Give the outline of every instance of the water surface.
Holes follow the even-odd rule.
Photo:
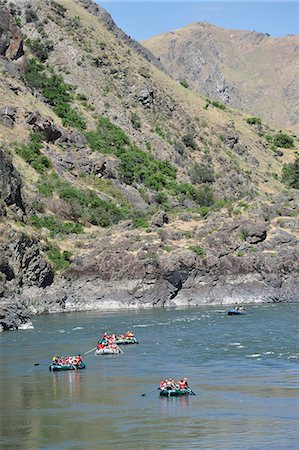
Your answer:
[[[1,355],[0,375],[1,379],[1,405],[1,449],[132,449],[245,449],[298,449],[298,339],[298,304],[269,304],[247,307],[248,316],[227,316],[220,307],[202,307],[189,309],[75,313],[44,316],[34,319],[34,329],[4,333],[0,335]],[[125,354],[113,357],[86,355],[85,360],[87,366],[86,370],[54,373],[48,371],[48,364],[53,354],[61,355],[83,353],[93,347],[102,331],[124,332],[132,329],[140,341],[139,345],[122,347]],[[187,375],[191,387],[197,395],[180,398],[160,398],[156,388],[161,378],[168,377],[179,378]]]

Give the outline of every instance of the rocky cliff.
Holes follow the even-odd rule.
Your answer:
[[[161,70],[156,60],[117,28],[103,10],[89,1],[59,0],[0,3],[1,34],[0,91],[0,329],[12,329],[25,326],[34,314],[91,309],[165,306],[298,300],[297,267],[298,160],[295,153],[297,139],[260,123],[249,123],[242,113],[207,101],[178,84]]]
[[[267,34],[252,31],[226,30],[207,23],[197,22],[180,29],[159,35],[143,42],[144,46],[150,50],[159,58],[166,69],[175,79],[188,82],[189,86],[201,94],[252,114],[277,127],[288,128],[297,134],[299,133],[298,122],[299,118],[298,97],[295,93],[299,91],[298,78],[298,36],[290,35],[283,37],[272,37]]]

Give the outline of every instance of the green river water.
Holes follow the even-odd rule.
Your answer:
[[[247,316],[226,316],[222,307],[203,307],[183,309],[73,313],[52,315],[34,318],[34,329],[0,333],[1,420],[1,449],[100,449],[180,450],[199,449],[297,449],[299,440],[298,425],[299,408],[298,397],[298,304],[281,304],[247,305]],[[47,371],[52,355],[82,354],[94,346],[103,331],[124,332],[130,329],[135,332],[140,344],[122,347],[124,354],[116,356],[94,356],[93,352],[85,356],[86,370],[54,373]],[[160,398],[157,389],[160,379],[172,377],[176,379],[187,376],[190,386],[197,395],[179,398]]]

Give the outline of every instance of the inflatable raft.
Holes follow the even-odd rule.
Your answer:
[[[245,315],[248,313],[244,310],[230,309],[227,313],[227,315]]]
[[[134,338],[118,339],[116,339],[115,343],[118,345],[125,345],[134,344],[138,344],[138,342],[136,338],[134,336]]]
[[[50,364],[49,369],[51,371],[58,371],[73,370],[77,370],[84,369],[86,366],[84,362],[82,362],[78,365],[69,364],[65,365],[61,365],[53,363]]]
[[[106,348],[102,348],[104,349],[98,349],[95,351],[95,355],[115,355],[120,353],[120,349],[116,348],[117,349]]]
[[[191,390],[187,389],[173,389],[169,390],[167,389],[164,389],[160,390],[160,396],[168,397],[171,396],[178,397],[186,395],[190,395],[192,392]]]

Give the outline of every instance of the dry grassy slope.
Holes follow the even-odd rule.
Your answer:
[[[50,20],[44,26],[46,32],[54,43],[55,50],[50,54],[49,61],[64,77],[66,81],[78,86],[77,92],[84,93],[95,109],[93,112],[80,108],[92,127],[97,114],[105,114],[126,131],[135,143],[145,149],[146,142],[150,142],[153,154],[158,157],[178,163],[179,177],[184,180],[193,163],[202,161],[203,152],[187,150],[185,158],[181,158],[174,149],[173,142],[177,141],[190,129],[195,131],[200,149],[208,147],[215,167],[219,171],[216,183],[221,191],[228,187],[227,171],[235,172],[235,164],[227,154],[225,146],[219,138],[229,126],[233,125],[240,138],[240,142],[247,146],[248,152],[260,162],[259,167],[253,166],[243,158],[235,155],[241,169],[251,171],[253,186],[263,187],[266,170],[279,174],[285,158],[278,160],[273,157],[273,152],[267,148],[264,140],[259,138],[255,130],[245,123],[245,116],[236,111],[221,111],[214,107],[204,110],[205,102],[198,94],[187,91],[170,78],[129,49],[101,24],[98,19],[90,14],[78,3],[72,0],[61,0],[60,3],[67,8],[66,19],[62,19],[56,16],[55,21]],[[146,87],[153,90],[155,97],[155,109],[145,109],[136,99],[139,91]],[[49,16],[55,16],[47,3],[36,1],[39,17],[41,21]],[[135,130],[132,126],[130,118],[132,111],[140,116],[142,125],[140,130]],[[30,37],[39,37],[34,24],[27,24],[23,31]],[[92,64],[93,58],[103,58],[108,65],[98,68]],[[272,192],[280,186],[275,180],[269,179],[266,190]],[[164,139],[152,131],[158,126],[166,134]],[[75,16],[80,17],[79,25],[75,27],[69,24]],[[140,74],[145,69],[150,73],[145,77]],[[246,183],[240,190],[246,192]]]
[[[298,134],[298,117],[299,113],[298,104],[298,37],[293,35],[276,38],[260,33],[236,30],[227,30],[205,23],[193,23],[185,27],[156,36],[141,43],[160,58],[163,65],[175,79],[186,79],[194,90],[208,96],[225,101],[230,105],[261,117],[267,122],[282,128],[288,128]]]

